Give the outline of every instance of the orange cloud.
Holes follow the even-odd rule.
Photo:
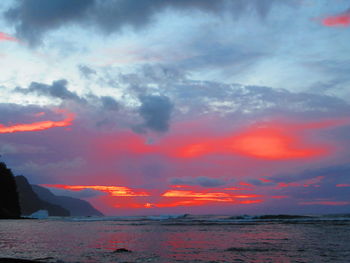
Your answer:
[[[146,208],[154,208],[152,207],[164,208],[184,206],[198,206],[207,205],[220,202],[222,203],[239,204],[251,204],[260,203],[264,201],[262,200],[247,200],[241,201],[230,198],[226,199],[212,198],[193,198],[195,199],[185,200],[175,201],[155,203],[147,203],[143,206]]]
[[[252,204],[261,203],[264,201],[262,200],[244,200],[246,201],[241,201],[238,203],[243,204]]]
[[[282,122],[278,122],[260,123],[253,125],[242,131],[231,135],[219,137],[209,137],[195,138],[195,143],[190,143],[186,145],[177,147],[173,152],[174,155],[184,158],[192,158],[210,154],[238,154],[258,158],[275,160],[282,159],[309,158],[325,155],[330,152],[331,147],[314,143],[308,142],[307,138],[302,135],[308,130],[317,130],[349,124],[349,119],[340,119],[338,120],[330,120],[308,123],[294,123],[290,124]],[[186,137],[184,140],[187,141]]]
[[[161,195],[155,194],[156,193],[151,194],[147,192],[129,188],[128,187],[120,186],[83,185],[43,184],[44,187],[64,189],[75,191],[80,191],[86,189],[91,189],[107,193],[109,195],[97,197],[110,207],[131,209],[152,208],[162,208],[188,206],[198,206],[222,203],[233,204],[253,204],[263,202],[263,200],[257,199],[255,198],[262,197],[261,195],[249,194],[232,194],[221,192],[200,192],[180,190],[168,190]],[[144,200],[145,196],[148,200]],[[153,203],[149,201],[153,199]],[[154,202],[155,198],[158,200]]]
[[[19,132],[38,131],[45,130],[56,127],[63,127],[70,126],[75,118],[75,114],[67,112],[63,110],[58,110],[55,112],[65,115],[65,119],[61,121],[44,121],[27,124],[16,124],[9,126],[7,126],[0,124],[0,133],[12,133]]]
[[[263,122],[255,124],[243,130],[232,132],[229,134],[211,135],[209,131],[203,131],[205,135],[200,131],[195,135],[184,133],[178,134],[176,130],[157,141],[150,144],[146,143],[143,136],[129,132],[121,132],[116,135],[105,136],[99,140],[95,141],[96,152],[100,153],[94,158],[101,158],[106,159],[127,153],[138,154],[159,154],[173,157],[190,159],[210,155],[238,155],[271,160],[282,160],[320,157],[329,154],[333,148],[329,143],[325,144],[321,144],[314,139],[310,139],[310,131],[323,129],[345,125],[350,123],[349,119],[337,119],[317,122],[301,123],[290,123],[279,121],[265,123]]]
[[[166,197],[187,198],[196,198],[196,200],[217,201],[228,201],[225,198],[232,202],[234,200],[232,198],[238,199],[242,199],[251,198],[261,197],[261,195],[249,194],[242,195],[237,195],[221,192],[211,192],[207,193],[203,192],[198,192],[183,190],[169,190],[162,194],[162,197]]]
[[[282,130],[278,127],[264,127],[263,128],[255,127],[243,133],[232,139],[227,140],[227,151],[231,150],[235,152],[260,158],[271,159],[279,159],[302,158],[316,156],[323,154],[325,150],[321,148],[303,145],[297,135],[293,134],[288,134],[288,132]]]
[[[18,42],[18,39],[7,34],[2,32],[0,32],[0,41],[13,41]]]
[[[191,186],[187,185],[171,185],[172,188],[188,188]]]
[[[340,15],[329,16],[325,18],[322,19],[322,24],[325,26],[330,27],[341,26],[345,27],[350,25],[350,12],[346,12],[348,13],[338,14]]]
[[[190,197],[209,198],[226,197],[230,197],[230,194],[224,193],[199,193],[191,191],[174,190],[170,190],[161,195],[164,197]]]
[[[108,193],[110,196],[119,197],[132,197],[149,196],[149,194],[145,192],[136,192],[133,190],[127,187],[115,186],[103,186],[95,185],[91,186],[73,185],[67,185],[57,184],[55,185],[44,185],[42,186],[57,188],[65,189],[69,190],[78,191],[86,189],[90,189]]]

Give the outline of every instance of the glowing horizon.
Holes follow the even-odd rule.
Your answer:
[[[300,1],[296,0],[270,1],[251,0],[131,1],[127,0],[109,1],[87,0],[24,1],[3,0],[0,5],[0,46],[0,155],[16,174],[25,175],[31,183],[45,186],[55,194],[85,199],[106,215],[194,213],[223,214],[227,212],[242,214],[271,212],[275,213],[304,212],[314,213],[347,212],[350,193],[350,139],[350,49],[350,3],[344,0]]]

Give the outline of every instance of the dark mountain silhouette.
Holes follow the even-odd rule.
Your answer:
[[[67,216],[71,215],[76,216],[103,216],[103,214],[96,209],[89,203],[86,201],[75,198],[63,196],[56,196],[47,189],[43,187],[35,185],[30,185],[27,179],[23,176],[14,176],[11,170],[6,165],[4,162],[0,162],[0,219],[18,219],[22,215],[30,215],[39,210],[47,210],[50,217],[51,216]]]
[[[51,203],[54,204],[61,206],[70,211],[70,215],[73,216],[103,216],[103,214],[92,206],[89,202],[79,199],[71,197],[63,196],[58,196],[54,195],[51,191],[41,186],[36,185],[32,185],[33,190],[41,199]]]
[[[38,196],[33,190],[27,179],[23,176],[16,176],[15,179],[16,179],[17,187],[19,195],[19,200],[21,208],[21,215],[30,215],[35,212],[39,210],[47,210],[50,216],[69,216],[70,214],[68,210],[61,207],[61,206],[50,203],[42,200]]]
[[[11,170],[7,168],[6,164],[0,161],[0,219],[11,218],[20,218],[20,208],[19,199],[16,186],[16,182],[13,174]]]

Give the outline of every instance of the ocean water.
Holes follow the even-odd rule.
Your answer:
[[[28,259],[40,259],[44,262],[162,262],[247,262],[251,263],[270,262],[276,263],[305,262],[316,263],[329,262],[350,263],[350,217],[284,218],[276,218],[256,219],[248,217],[236,218],[224,216],[191,216],[181,217],[161,216],[157,217],[70,218],[54,218],[39,220],[0,220],[0,257],[8,257]],[[132,252],[117,253],[116,249],[126,248]]]

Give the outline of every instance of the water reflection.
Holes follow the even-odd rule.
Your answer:
[[[144,262],[248,262],[256,263],[265,262],[350,262],[350,222],[342,224],[327,224],[323,223],[307,224],[295,224],[265,223],[245,225],[167,225],[157,222],[148,223],[144,222],[129,224],[110,221],[88,222],[44,221],[23,221],[7,220],[0,222],[0,256],[30,258],[51,257],[69,262],[116,262],[116,258],[121,261]],[[134,252],[123,254],[116,254],[112,252],[119,248],[126,248]]]

